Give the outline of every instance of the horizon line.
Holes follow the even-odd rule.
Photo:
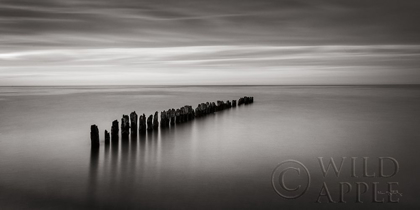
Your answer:
[[[419,84],[291,84],[283,85],[279,84],[257,85],[231,85],[227,84],[207,85],[187,85],[189,84],[181,85],[157,85],[159,84],[151,85],[117,85],[113,84],[109,85],[0,85],[0,87],[89,87],[110,86],[123,86],[130,87],[128,86],[136,87],[140,87],[161,86],[177,87],[188,86],[420,86],[420,82]]]

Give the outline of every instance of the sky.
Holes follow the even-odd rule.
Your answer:
[[[414,0],[196,0],[0,0],[0,86],[41,85],[340,85],[363,84],[420,84],[420,1]]]

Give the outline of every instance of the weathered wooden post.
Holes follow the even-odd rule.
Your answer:
[[[174,120],[176,120],[176,124],[179,124],[181,121],[180,116],[181,118],[180,113],[180,109],[176,109],[175,114],[176,119]]]
[[[232,100],[232,107],[236,107],[236,100]]]
[[[169,115],[168,116],[170,119],[170,124],[173,125],[175,124],[175,109],[171,108],[173,109],[169,109],[168,111]]]
[[[200,117],[200,115],[199,104],[196,109],[195,107],[195,117]]]
[[[97,126],[95,125],[91,125],[91,133],[90,131],[91,145],[93,147],[99,147],[100,143],[99,142],[99,130]]]
[[[139,122],[139,132],[141,133],[145,133],[146,131],[146,117],[144,113],[142,114],[144,115],[140,115]]]
[[[186,122],[187,120],[187,111],[185,106],[180,108],[181,112],[181,122]]]
[[[138,116],[135,111],[130,114],[131,128],[131,132],[133,135],[137,134],[137,128]]]
[[[127,139],[129,135],[129,131],[130,127],[129,123],[129,119],[128,115],[123,115],[122,119],[121,120],[121,134],[123,139]]]
[[[250,101],[248,102],[253,103],[254,101],[253,97],[250,97]]]
[[[169,127],[170,125],[170,120],[171,116],[170,112],[171,114],[171,109],[168,109],[167,113],[166,111],[166,124],[165,122],[166,127]]]
[[[211,104],[210,102],[206,102],[205,104],[206,112],[205,110],[206,114],[210,114],[212,110],[211,107],[212,109]]]
[[[206,114],[206,109],[207,111],[206,104],[204,103],[202,103],[200,104],[201,116],[205,116]]]
[[[157,129],[159,126],[158,116],[158,112],[156,111],[154,115],[153,121],[153,125],[154,129]]]
[[[109,145],[110,141],[110,135],[108,131],[106,129],[104,133],[105,141],[105,145]]]
[[[221,111],[225,109],[226,109],[226,105],[224,101],[219,101],[218,99],[217,104],[217,109],[215,110],[220,111]]]
[[[194,114],[194,110],[193,110],[192,106],[187,105],[185,106],[187,110],[187,121],[193,120],[195,116]]]
[[[211,103],[207,102],[205,103],[206,111],[206,115],[211,113]]]
[[[187,110],[186,112],[186,107],[185,106],[180,108],[181,122],[186,122],[187,121],[186,118]]]
[[[190,120],[189,117],[189,109],[187,105],[185,105],[184,108],[184,122],[186,122]]]
[[[161,127],[164,128],[169,127],[169,119],[168,114],[169,116],[169,109],[168,112],[164,111],[161,112]]]
[[[111,131],[111,137],[112,143],[117,143],[119,138],[119,127],[118,123],[119,124],[117,120],[115,120],[112,122]]]
[[[212,113],[216,112],[216,104],[213,102],[212,101],[209,105],[210,111],[210,113]]]
[[[231,108],[232,106],[231,102],[228,100],[227,100],[226,104],[226,108]]]
[[[166,127],[165,120],[166,122],[166,111],[162,111],[160,115],[161,116],[160,127],[162,128]]]
[[[204,103],[201,103],[200,110],[201,108],[202,116],[205,116],[207,113],[207,107],[205,106],[208,106]]]
[[[186,105],[182,108],[184,108],[183,115],[184,115],[183,119],[184,117],[184,122],[190,121],[189,120],[189,115],[188,117],[189,113],[189,109],[187,105]]]
[[[246,106],[249,102],[249,98],[246,96],[244,96],[244,102]]]
[[[147,120],[147,130],[153,130],[153,115],[150,115]]]
[[[244,98],[240,98],[238,101],[238,106],[241,106],[244,102]]]

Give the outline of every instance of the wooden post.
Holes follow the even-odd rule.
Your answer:
[[[195,107],[195,117],[200,117],[201,116],[200,113],[199,106],[201,105],[198,105],[196,109]]]
[[[180,112],[179,116],[180,114],[180,123],[184,122],[185,120],[185,108],[183,107],[182,107],[178,110],[180,110],[179,114]]]
[[[244,101],[245,105],[249,104],[249,98],[246,96],[244,96]]]
[[[174,120],[176,120],[176,124],[179,124],[181,121],[181,114],[180,109],[178,109],[175,111],[175,115],[176,119]]]
[[[205,105],[206,109],[206,114],[207,114],[211,113],[212,109],[211,111],[211,105],[210,107],[211,103],[207,102],[205,103],[206,107]]]
[[[157,110],[154,115],[153,122],[153,128],[156,129],[159,127],[158,114]]]
[[[232,106],[231,102],[228,100],[227,100],[226,104],[226,108],[231,108]]]
[[[185,106],[187,110],[187,121],[193,120],[195,116],[194,112],[194,108],[193,110],[192,106],[187,105]]]
[[[110,141],[110,135],[108,131],[106,129],[104,133],[105,141],[105,145],[109,145]]]
[[[213,102],[209,104],[209,105],[210,112],[208,113],[212,113],[216,112],[216,104]]]
[[[183,115],[184,115],[183,119],[184,117],[184,122],[186,122],[190,120],[189,115],[189,109],[187,105],[186,105],[182,108],[184,108]]]
[[[123,139],[128,139],[130,126],[129,123],[129,119],[128,115],[123,115],[122,119],[121,120],[121,134]]]
[[[119,138],[119,127],[118,122],[119,121],[115,120],[112,122],[111,131],[111,137],[112,143],[117,143]]]
[[[222,101],[217,100],[219,101],[217,101],[217,106],[216,110],[219,111],[223,110],[222,109]]]
[[[224,110],[224,109],[228,108],[228,104],[227,104],[223,101],[217,101],[217,110],[220,111]]]
[[[95,125],[91,125],[91,133],[90,131],[91,145],[93,147],[99,147],[100,143],[99,142],[99,130],[97,126]]]
[[[131,132],[133,135],[137,134],[137,128],[138,116],[135,111],[131,113],[130,116],[131,128]]]
[[[167,113],[166,111],[162,111],[161,114],[161,116],[160,127],[163,128],[167,127]]]
[[[236,107],[236,100],[232,100],[232,107]]]
[[[241,106],[244,102],[244,98],[240,98],[238,101],[238,106]]]
[[[139,133],[145,133],[146,131],[146,117],[144,113],[142,114],[144,115],[140,115],[139,122]]]
[[[147,130],[153,130],[153,115],[150,115],[147,120]]]
[[[170,124],[173,125],[174,125],[176,120],[175,119],[175,109],[171,108],[173,109],[169,109],[168,111],[169,115],[168,117],[170,118]]]

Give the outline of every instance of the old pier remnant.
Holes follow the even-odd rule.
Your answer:
[[[203,103],[199,104],[198,105],[195,112],[196,116],[197,117],[201,117],[206,115],[207,114],[206,112],[207,108],[207,104]]]
[[[176,124],[180,123],[180,119],[182,119],[180,117],[181,113],[180,109],[176,109],[175,114],[175,122]]]
[[[169,109],[168,112],[164,111],[161,112],[161,118],[160,125],[161,123],[161,128],[164,128],[169,127],[169,119],[168,117]]]
[[[187,113],[187,111],[185,107],[181,107],[180,110],[180,117],[179,115],[180,119],[181,124],[182,123],[187,121],[186,117]]]
[[[238,101],[238,106],[241,106],[244,102],[244,98],[240,98]]]
[[[169,109],[167,112],[168,117],[168,121],[170,118],[170,125],[174,125],[175,123],[175,109],[171,108],[173,109]]]
[[[195,117],[195,113],[193,108],[191,108],[193,107],[188,105],[186,106],[187,112],[187,121],[193,120]]]
[[[249,98],[245,96],[244,98],[244,102],[245,104],[249,104]]]
[[[158,114],[157,110],[154,115],[153,122],[153,128],[156,129],[159,127]]]
[[[104,133],[105,143],[107,145],[109,145],[110,141],[110,134],[106,129]]]
[[[247,105],[248,104],[253,103],[253,97],[249,97],[245,96],[242,98],[240,98],[238,102],[238,106],[242,105],[243,104]]]
[[[137,133],[137,128],[138,116],[135,111],[130,114],[131,130],[132,135],[138,134]]]
[[[129,135],[130,130],[129,119],[128,115],[123,115],[123,117],[121,119],[121,134],[123,139],[127,139]]]
[[[172,108],[160,113],[160,124],[159,121],[159,112],[156,111],[155,113],[147,118],[145,114],[138,116],[135,111],[131,112],[130,115],[123,115],[121,119],[121,134],[123,139],[128,139],[131,127],[131,134],[137,134],[137,128],[139,133],[144,133],[147,131],[158,130],[159,127],[164,128],[172,127],[176,124],[187,122],[199,117],[202,117],[223,110],[233,108],[237,106],[246,105],[254,102],[253,97],[244,96],[238,100],[226,101],[218,100],[217,103],[213,102],[199,103],[194,110],[189,104],[176,109]],[[114,120],[111,127],[110,134],[106,129],[104,133],[105,145],[109,145],[111,139],[111,143],[118,143],[119,137],[119,124],[118,120]],[[92,147],[96,148],[100,146],[99,139],[99,128],[95,125],[91,125],[91,141]]]
[[[142,133],[146,132],[146,117],[144,113],[142,114],[144,115],[140,115],[139,122],[139,132]]]
[[[112,123],[111,130],[111,139],[113,143],[117,143],[119,138],[119,125],[118,120],[114,120]]]
[[[91,125],[90,138],[91,136],[91,146],[94,147],[99,147],[100,143],[99,142],[99,130],[97,126],[95,125]]]
[[[153,130],[153,115],[150,115],[147,119],[147,130]]]

